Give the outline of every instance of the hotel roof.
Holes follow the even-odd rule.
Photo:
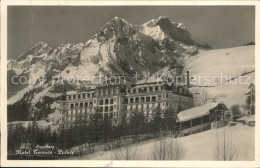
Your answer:
[[[201,117],[205,115],[208,115],[210,110],[213,109],[221,103],[215,102],[211,102],[213,103],[209,103],[201,106],[196,107],[180,112],[177,116],[180,122],[182,122],[190,120],[196,118]]]

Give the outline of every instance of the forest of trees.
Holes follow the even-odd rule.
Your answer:
[[[27,128],[20,125],[16,126],[12,126],[8,127],[8,149],[9,153],[12,153],[21,146],[22,143],[26,144],[30,144],[32,148],[36,145],[52,144],[61,149],[66,149],[83,144],[95,144],[106,143],[119,140],[118,139],[131,136],[132,138],[132,143],[135,143],[138,139],[139,136],[146,137],[148,139],[162,135],[162,132],[170,133],[174,133],[174,130],[177,117],[177,113],[170,109],[163,112],[160,108],[155,108],[153,111],[152,118],[148,121],[143,112],[133,111],[130,119],[126,119],[126,116],[124,116],[121,123],[117,126],[112,126],[111,119],[103,120],[101,114],[97,112],[91,116],[90,121],[87,122],[83,120],[79,121],[75,126],[69,129],[64,129],[59,132],[52,131],[50,127],[44,129],[39,127],[35,121],[32,121]]]
[[[41,88],[37,88],[39,89],[34,89],[27,92],[23,95],[23,98],[13,104],[8,105],[7,108],[7,120],[8,122],[17,121],[29,121],[30,119],[30,115],[32,111],[32,108],[31,101],[33,98],[35,93],[37,93],[41,91]],[[35,104],[35,108],[37,109],[35,114],[38,120],[47,118],[49,114],[53,112],[53,110],[51,110],[50,105],[56,100],[60,98],[61,97],[53,98],[47,96],[43,96],[41,101],[40,101]]]

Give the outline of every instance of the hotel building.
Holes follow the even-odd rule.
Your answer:
[[[126,113],[126,116],[129,117],[132,111],[136,110],[144,112],[145,116],[150,119],[153,111],[156,107],[160,107],[162,111],[169,109],[173,109],[176,113],[180,109],[184,110],[194,107],[194,102],[193,95],[189,93],[189,82],[185,85],[178,85],[173,84],[169,85],[164,83],[160,83],[153,81],[146,80],[144,83],[140,82],[135,84],[135,86],[128,84],[120,84],[120,82],[116,84],[107,84],[98,86],[94,89],[82,92],[69,92],[65,94],[60,102],[59,100],[61,117],[60,122],[60,129],[65,129],[70,128],[80,121],[84,120],[84,121],[88,122],[92,115],[96,113],[96,112],[100,113],[103,119],[111,119],[113,125],[118,125],[122,119],[123,113]]]

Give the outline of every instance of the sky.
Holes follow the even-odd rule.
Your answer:
[[[126,6],[73,6],[68,7],[60,6],[36,6],[32,7],[24,6],[8,6],[8,59],[15,58],[30,48],[36,43],[40,41],[44,41],[54,48],[63,43],[73,43],[86,42],[104,25],[115,16],[120,17],[132,24],[142,24],[152,19],[156,19],[160,16],[167,16],[171,21],[183,23],[195,38],[208,43],[215,49],[236,47],[244,44],[250,41],[255,41],[255,10],[254,6]]]

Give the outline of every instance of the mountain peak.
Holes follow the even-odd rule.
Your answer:
[[[34,46],[35,47],[40,46],[44,46],[45,47],[49,46],[46,42],[42,41],[37,42]]]

